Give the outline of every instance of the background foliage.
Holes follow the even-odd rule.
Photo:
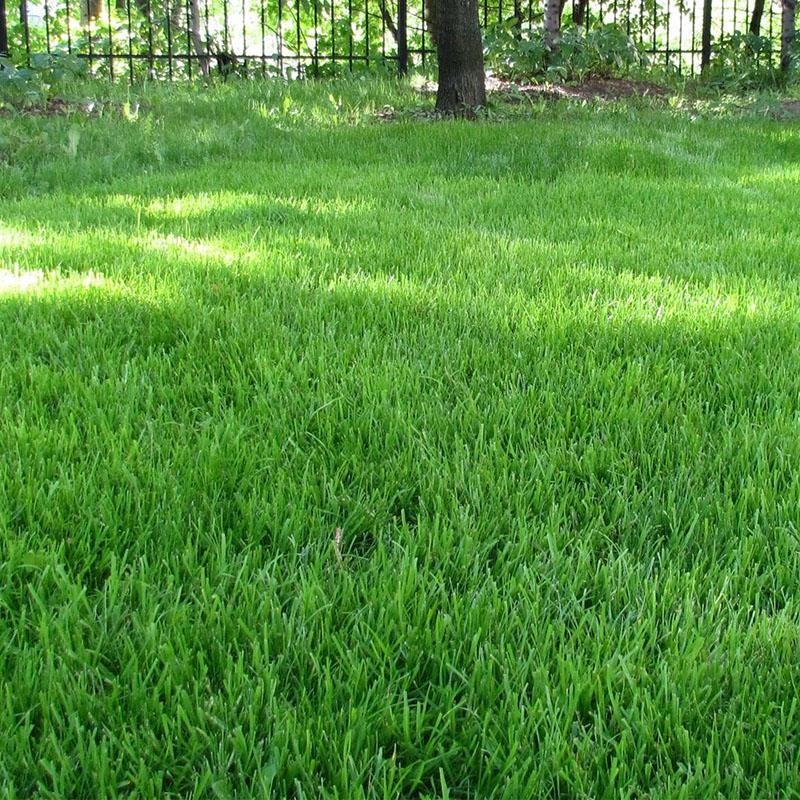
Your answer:
[[[31,65],[31,53],[81,53],[91,74],[118,77],[195,77],[212,72],[232,76],[279,75],[286,77],[396,72],[398,45],[397,0],[173,0],[124,0],[98,4],[96,17],[86,3],[59,0],[38,6],[26,2],[27,17],[17,5],[9,10],[11,58],[16,65]],[[487,0],[478,9],[484,31],[488,66],[502,76],[557,79],[630,74],[641,69],[690,74],[699,69],[701,7],[681,0],[593,1],[584,7],[566,6],[558,59],[547,61],[541,31],[543,9],[539,0],[504,4]],[[713,8],[714,65],[712,79],[746,86],[776,84],[777,39],[779,32],[779,6],[767,4],[759,36],[747,33],[751,13],[747,4],[717,3]],[[413,0],[408,5],[407,26],[411,68],[430,74],[435,67],[435,47],[427,27],[425,0]]]

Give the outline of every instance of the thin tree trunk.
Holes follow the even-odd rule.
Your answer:
[[[797,0],[782,0],[781,39],[781,56],[780,63],[782,71],[788,72],[791,65],[791,58],[795,35],[795,26],[796,6]]]
[[[396,25],[388,9],[386,0],[380,0],[379,4],[383,21],[387,30],[390,32],[396,43],[398,40],[398,34]]]
[[[577,0],[573,12],[573,21],[576,26],[580,27],[584,25],[588,0]],[[757,3],[760,0],[756,0]]]
[[[760,35],[761,25],[765,4],[765,0],[755,0],[749,25],[749,32],[753,35],[757,36]]]
[[[437,43],[439,79],[436,107],[438,111],[464,116],[473,116],[476,108],[486,104],[485,78],[481,33],[479,23],[477,0],[436,0]]]
[[[82,0],[80,8],[81,12],[81,21],[83,25],[101,19],[103,11],[103,0]]]
[[[9,55],[8,38],[8,33],[5,0],[0,0],[0,56],[6,57]]]
[[[557,52],[557,40],[560,34],[561,26],[561,16],[563,5],[562,0],[545,0],[543,24],[544,28],[544,39],[545,47],[552,53]]]
[[[201,30],[201,16],[199,0],[190,0],[190,30],[192,42],[196,54],[199,58],[198,61],[200,69],[202,75],[208,77],[210,70],[210,61],[205,44],[202,37]]]
[[[551,58],[558,53],[559,46],[558,42],[561,32],[561,21],[566,0],[545,0],[543,26],[544,24],[544,42],[548,52],[548,58]]]
[[[181,0],[175,0],[169,12],[171,30],[174,31],[180,27],[181,15],[183,10],[183,6]]]

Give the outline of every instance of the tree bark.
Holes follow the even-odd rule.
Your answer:
[[[557,39],[560,34],[561,28],[561,16],[563,5],[563,0],[545,0],[543,24],[544,30],[544,40],[545,46],[551,53],[557,51]]]
[[[396,42],[398,41],[398,34],[397,27],[387,6],[386,0],[380,0],[379,5],[383,21],[386,28],[390,33]]]
[[[424,17],[425,27],[431,43],[434,47],[438,47],[438,30],[436,0],[426,0],[424,10]]]
[[[486,104],[485,78],[481,34],[479,23],[477,0],[434,0],[436,4],[438,68],[438,89],[436,107],[438,111],[464,116],[473,116],[476,108]]]
[[[7,57],[9,54],[7,21],[5,0],[0,0],[0,56]]]
[[[197,56],[200,69],[202,75],[207,77],[210,72],[210,59],[201,32],[201,16],[199,0],[190,0],[189,8],[190,18],[190,28],[191,38],[194,50]]]
[[[573,12],[573,23],[579,27],[584,24],[588,0],[577,0]],[[763,0],[759,1],[763,3]]]
[[[765,0],[755,0],[749,25],[749,33],[755,36],[760,35],[761,25],[765,4]]]
[[[795,35],[795,26],[796,8],[797,0],[782,0],[781,39],[781,56],[780,63],[782,71],[786,72],[790,69],[791,63],[791,58]]]
[[[83,25],[101,19],[104,5],[103,0],[82,0],[80,8],[81,10],[81,21]]]
[[[558,52],[559,47],[558,42],[561,32],[561,23],[566,0],[545,0],[543,24],[544,30],[544,42],[550,58]],[[583,0],[585,6],[586,0]]]
[[[711,53],[712,37],[711,33],[712,23],[712,0],[703,0],[702,20],[701,29],[701,74],[707,74],[711,61]]]
[[[171,31],[173,31],[180,28],[181,18],[183,7],[181,0],[174,0],[173,4],[168,13]]]

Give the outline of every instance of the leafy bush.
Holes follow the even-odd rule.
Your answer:
[[[516,27],[516,21],[512,19],[489,28],[484,35],[484,49],[486,65],[496,74],[510,79],[541,75],[547,68],[546,60],[547,50],[544,43],[541,29],[521,34]]]
[[[710,84],[735,90],[773,88],[781,84],[785,79],[779,68],[773,43],[768,37],[741,32],[734,33],[721,38],[714,48],[714,54],[706,76]]]
[[[567,77],[582,77],[586,76],[607,77],[629,73],[632,68],[642,63],[644,56],[634,42],[621,26],[609,24],[593,29],[586,33],[575,27],[567,28],[562,34],[555,63],[564,68]]]
[[[86,74],[86,65],[84,60],[64,52],[32,54],[30,66],[17,66],[9,59],[0,57],[0,100],[23,106],[37,105],[46,102],[52,95],[53,91],[66,82]]]
[[[557,50],[551,55],[545,45],[543,32],[540,28],[529,33],[520,33],[512,23],[505,22],[486,33],[485,40],[486,64],[498,75],[511,79],[541,77],[560,80],[567,80],[628,74],[632,68],[644,62],[646,57],[620,25],[603,25],[586,32],[575,26],[566,27],[559,38]]]

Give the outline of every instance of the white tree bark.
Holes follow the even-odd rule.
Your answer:
[[[544,24],[544,41],[545,45],[549,51],[554,52],[557,50],[557,40],[561,31],[561,20],[563,5],[563,0],[545,0],[543,26]]]
[[[788,71],[790,66],[795,34],[796,10],[797,0],[782,0],[781,39],[781,70]]]

